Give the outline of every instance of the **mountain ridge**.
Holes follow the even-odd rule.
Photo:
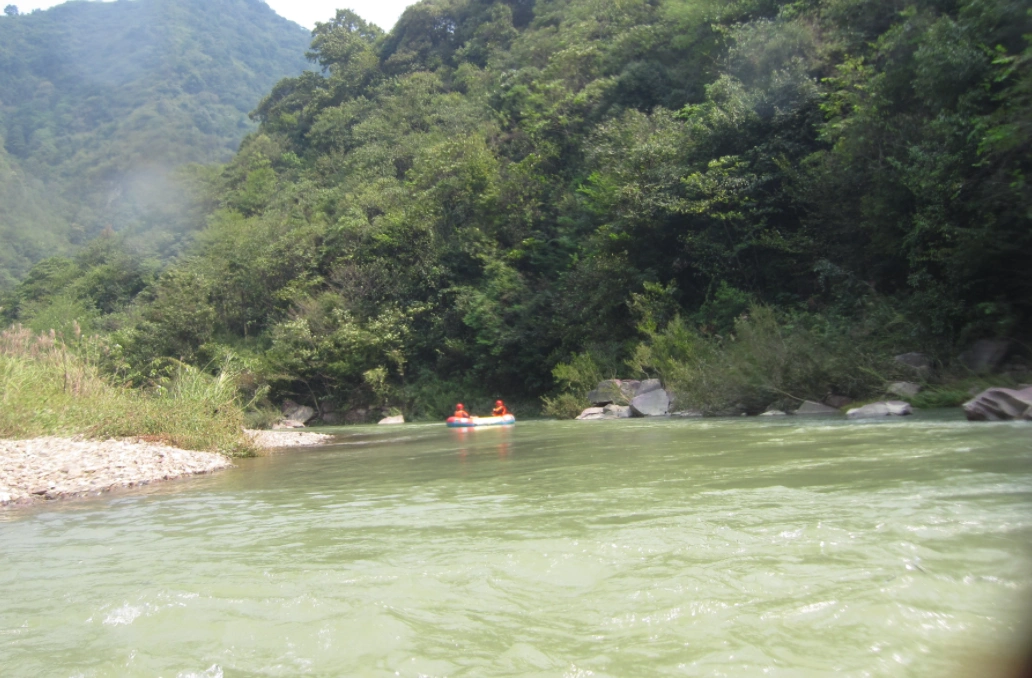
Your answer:
[[[141,172],[159,182],[158,191],[171,191],[176,169],[191,163],[215,163],[230,159],[242,138],[255,127],[247,116],[268,89],[282,77],[298,74],[308,67],[304,54],[310,32],[279,15],[260,0],[122,0],[112,3],[69,2],[44,11],[0,19],[0,129],[9,163],[46,185],[52,221],[65,225],[49,238],[59,251],[68,252],[105,230],[148,232],[157,227],[136,202],[148,200],[137,191]],[[18,256],[0,260],[0,285],[17,280],[37,257],[20,237],[39,217],[19,217],[9,208],[6,222],[0,225]]]

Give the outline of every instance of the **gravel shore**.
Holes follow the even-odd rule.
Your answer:
[[[45,437],[27,440],[0,440],[0,506],[26,504],[36,500],[95,495],[121,487],[131,487],[184,476],[209,473],[234,466],[229,458],[220,454],[184,450],[157,443],[134,439],[86,440],[76,438]],[[329,435],[305,432],[286,432],[248,431],[259,448],[276,448],[323,444],[333,438]]]
[[[55,437],[45,437],[26,440],[0,440],[0,505],[12,503],[23,504],[36,498],[51,499],[96,494],[120,487],[129,487],[189,475],[207,473],[232,466],[230,459],[224,455],[204,452],[187,451],[161,444],[131,440],[85,440]]]
[[[309,432],[304,432],[292,430],[280,431],[248,430],[246,432],[259,448],[276,448],[318,445],[328,443],[335,437],[331,435]]]

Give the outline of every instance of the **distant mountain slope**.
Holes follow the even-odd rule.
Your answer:
[[[37,197],[0,208],[0,233],[11,251],[0,262],[0,285],[25,271],[22,263],[37,259],[40,238],[58,246],[82,243],[109,226],[117,231],[150,231],[154,197],[167,204],[170,196],[169,172],[183,164],[218,162],[231,158],[241,139],[252,127],[247,115],[276,81],[304,70],[309,31],[281,17],[259,0],[121,0],[112,3],[70,2],[43,12],[0,18],[0,128],[6,152],[3,162],[27,181]],[[39,181],[46,185],[46,218],[39,213]],[[41,237],[40,229],[50,231],[50,237]]]

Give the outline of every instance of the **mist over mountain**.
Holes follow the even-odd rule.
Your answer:
[[[33,262],[56,253],[69,252],[105,230],[141,234],[151,252],[168,257],[183,244],[183,233],[196,226],[181,204],[185,197],[179,168],[190,163],[216,163],[230,159],[244,135],[254,128],[247,115],[277,80],[302,73],[307,65],[304,53],[310,39],[309,31],[279,16],[260,0],[122,0],[110,3],[70,2],[39,13],[0,17],[0,170],[6,174],[0,192],[0,237],[6,245],[0,255],[0,287],[19,279]]]

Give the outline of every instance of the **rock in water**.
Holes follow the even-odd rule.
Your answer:
[[[840,410],[809,400],[803,402],[801,406],[795,411],[795,415],[825,415],[840,414]]]
[[[584,410],[576,419],[579,420],[599,420],[605,418],[604,408],[600,407],[592,407]]]
[[[904,416],[912,414],[911,406],[907,403],[902,401],[884,401],[869,404],[858,408],[850,409],[847,413],[848,419],[855,419],[874,418],[888,416]]]
[[[380,425],[391,425],[404,424],[405,420],[403,415],[399,415],[393,416],[386,417],[382,419],[377,423]]]
[[[771,409],[764,412],[759,416],[786,416],[786,413],[783,411],[775,409]]]
[[[655,416],[662,416],[667,414],[669,410],[670,400],[669,396],[665,390],[661,389],[647,392],[637,396],[631,401],[630,405],[632,412],[638,416],[644,417]]]
[[[1001,421],[1019,419],[1032,420],[1032,387],[1019,390],[1003,388],[991,388],[984,391],[971,400],[962,405],[968,420],[975,421]]]

